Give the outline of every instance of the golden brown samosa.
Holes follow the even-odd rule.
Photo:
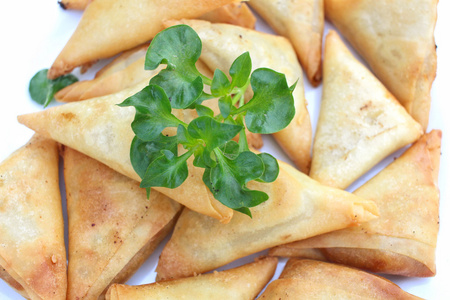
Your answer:
[[[57,145],[54,141],[35,135],[27,144],[15,152],[0,164],[0,265],[4,271],[0,272],[3,278],[23,295],[30,299],[66,299],[67,280],[66,269],[66,254],[64,240],[64,230],[58,174],[58,152]]]
[[[131,286],[115,284],[110,287],[107,294],[106,299],[110,300],[131,299],[137,300],[142,299],[171,299],[175,300],[182,299],[203,299],[207,300],[211,299],[238,300],[253,300],[260,292],[273,276],[277,265],[277,260],[265,257],[258,259],[254,262],[235,268],[223,271],[210,273],[187,278],[178,279],[138,286]]]
[[[84,10],[92,0],[59,0],[58,3],[63,9],[69,9],[80,10]]]
[[[315,87],[320,83],[322,75],[321,65],[322,47],[322,41],[324,26],[324,4],[323,0],[280,0],[276,1],[270,0],[250,0],[249,4],[277,33],[288,38],[294,47],[298,57],[310,83]]]
[[[340,39],[336,32],[330,30],[325,43],[324,72],[322,100],[316,134],[313,146],[313,155],[310,176],[324,184],[343,189],[347,187],[358,178],[391,153],[408,144],[418,139],[422,133],[422,128],[411,117],[375,76],[353,56]]]
[[[160,71],[162,67],[152,70],[144,70],[145,57],[148,47],[148,43],[124,52],[110,63],[96,73],[95,78],[91,80],[78,81],[66,87],[55,94],[55,100],[62,102],[70,102],[84,100],[95,97],[111,94],[133,86],[145,80],[148,80]]]
[[[212,218],[199,214],[188,209],[184,210],[177,222],[172,237],[163,250],[157,268],[157,278],[161,280],[185,277],[209,271],[226,264],[237,259],[277,245],[314,236],[323,233],[356,225],[375,218],[378,213],[376,207],[373,202],[355,196],[347,192],[329,187],[320,184],[286,163],[280,162],[280,172],[278,178],[272,183],[249,182],[249,188],[264,191],[270,196],[268,200],[252,209],[252,219],[243,214],[235,214],[231,221],[225,225]]]
[[[163,22],[170,19],[189,18],[198,17],[207,12],[227,4],[238,1],[234,0],[151,0],[144,1],[136,0],[95,0],[89,4],[84,12],[79,24],[72,36],[54,62],[48,72],[48,77],[53,79],[70,72],[76,67],[90,64],[100,59],[110,57],[149,41],[160,31],[164,29]]]
[[[141,180],[133,168],[130,161],[130,147],[134,134],[130,127],[135,115],[135,107],[120,107],[116,105],[147,86],[147,80],[133,87],[114,94],[78,102],[74,102],[50,108],[46,110],[18,117],[19,121],[34,130],[99,161],[113,169],[137,181]],[[182,185],[176,189],[162,188],[154,188],[170,198],[196,211],[218,219],[225,223],[229,221],[233,214],[233,210],[225,206],[215,199],[210,191],[203,182],[202,177],[204,169],[193,167],[193,157],[188,162],[190,175]]]
[[[314,249],[322,255],[322,260],[327,260],[377,272],[417,277],[434,276],[436,271],[435,262],[435,251],[439,226],[439,197],[438,180],[440,153],[441,132],[434,130],[425,135],[402,155],[377,175],[353,193],[358,196],[375,201],[380,211],[380,218],[366,223],[358,228],[349,228],[309,239],[277,247],[271,250],[271,255],[302,257],[311,257],[304,251]]]
[[[359,270],[340,265],[310,260],[306,260],[290,259],[287,263],[279,278],[269,284],[264,292],[257,300],[301,299],[374,299],[384,300],[389,299],[393,300],[406,299],[422,299],[404,291],[394,283],[384,278]]]
[[[223,23],[232,24],[253,29],[255,28],[256,18],[252,12],[249,8],[245,3],[241,2],[242,3],[231,3],[223,6],[200,16],[199,19],[200,19],[214,23]]]
[[[362,0],[358,1],[346,0],[325,0],[325,14],[356,49],[368,63],[375,74],[407,110],[422,126],[425,131],[428,123],[430,104],[430,90],[436,74],[437,59],[434,32],[437,16],[437,6],[438,0],[400,0],[396,1],[384,0]]]
[[[201,59],[211,70],[219,69],[227,72],[235,59],[244,52],[249,51],[252,61],[253,70],[262,67],[267,67],[286,75],[287,83],[291,85],[297,82],[293,95],[296,112],[294,118],[286,128],[272,135],[278,143],[302,172],[308,173],[311,159],[311,150],[312,132],[309,114],[306,108],[307,103],[304,96],[303,75],[294,50],[288,40],[283,37],[268,34],[228,24],[212,24],[206,21],[194,20],[183,20],[179,22],[166,22],[166,26],[177,24],[181,22],[192,27],[200,37],[203,44]]]
[[[164,237],[172,230],[177,216],[182,206],[156,191],[152,191],[148,200],[145,189],[139,188],[139,183],[114,171],[105,165],[70,148],[65,147],[63,152],[64,164],[64,174],[66,184],[69,238],[68,292],[67,299],[94,299],[103,298],[108,286],[113,283],[123,283],[135,272],[154,250]]]

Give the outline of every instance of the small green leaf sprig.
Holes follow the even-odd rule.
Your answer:
[[[32,99],[39,104],[43,105],[44,108],[48,106],[53,99],[55,94],[60,90],[78,81],[77,77],[71,74],[64,75],[53,80],[47,78],[48,69],[42,69],[35,74],[30,81],[29,86],[29,92]]]
[[[276,132],[286,127],[294,117],[295,111],[292,92],[296,85],[289,87],[284,75],[267,68],[260,68],[252,72],[251,58],[248,52],[242,54],[234,61],[229,70],[231,81],[223,71],[216,70],[212,79],[205,76],[198,71],[195,65],[200,56],[202,45],[200,38],[192,28],[186,25],[176,25],[161,32],[153,39],[146,54],[145,69],[154,70],[162,63],[168,66],[150,80],[149,85],[136,94],[128,98],[118,105],[123,107],[134,106],[137,112],[131,125],[135,134],[130,151],[131,162],[135,170],[142,180],[140,185],[149,192],[151,187],[177,188],[188,178],[187,160],[194,154],[193,166],[204,168],[203,181],[218,201],[235,210],[251,216],[250,208],[268,200],[268,195],[262,191],[250,190],[247,186],[248,181],[272,182],[277,178],[279,171],[277,160],[268,153],[255,154],[249,150],[245,130],[245,125],[250,132],[267,134]],[[172,109],[194,109],[199,115],[188,124],[179,119],[172,113]],[[218,100],[220,114],[216,114],[202,102]],[[248,103],[244,103],[244,93],[250,85],[253,91],[253,97]],[[162,133],[166,127],[176,127],[176,135],[167,136]],[[204,93],[204,85],[210,85],[211,94]],[[182,154],[178,153],[180,143],[184,149]],[[239,135],[237,141],[232,139]]]

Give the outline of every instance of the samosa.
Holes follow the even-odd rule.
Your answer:
[[[432,276],[436,273],[435,260],[435,253],[439,224],[439,197],[438,180],[440,153],[441,131],[434,130],[425,135],[403,154],[377,175],[354,192],[357,196],[374,201],[378,206],[380,213],[380,218],[368,222],[357,228],[349,228],[309,239],[277,247],[270,251],[271,255],[295,257],[310,257],[313,249],[320,255],[319,259],[340,263],[377,272],[416,277]]]
[[[399,0],[395,1],[383,0],[362,0],[358,1],[346,0],[325,0],[325,14],[368,63],[375,74],[406,109],[422,126],[425,131],[428,124],[430,105],[430,90],[436,75],[437,60],[436,55],[436,47],[434,39],[434,32],[437,16],[437,6],[438,0]]]
[[[134,0],[93,0],[86,8],[77,28],[48,71],[48,78],[53,79],[70,72],[76,67],[89,65],[100,59],[111,57],[121,52],[135,47],[149,41],[160,31],[164,29],[163,22],[170,19],[191,18],[196,18],[207,12],[227,4],[238,1],[234,0],[151,0],[146,1]]]
[[[284,269],[279,278],[269,284],[258,300],[301,299],[374,299],[385,300],[389,299],[393,300],[404,299],[422,299],[404,291],[394,283],[384,278],[359,270],[340,265],[310,260],[306,260],[290,259],[286,264]]]
[[[136,110],[132,107],[120,107],[116,105],[122,102],[127,98],[141,90],[149,82],[145,81],[133,87],[114,94],[78,102],[74,102],[50,108],[46,110],[17,117],[20,122],[38,132],[99,161],[113,169],[139,182],[141,179],[132,167],[130,159],[130,147],[134,135],[131,126]],[[218,219],[225,223],[229,221],[233,214],[233,210],[225,206],[216,200],[202,179],[204,169],[193,167],[193,158],[188,161],[190,175],[182,185],[175,189],[163,188],[154,188],[170,198],[196,211]]]
[[[145,44],[124,52],[96,73],[95,78],[90,80],[78,81],[62,89],[55,94],[55,100],[62,102],[70,102],[84,100],[96,97],[115,93],[127,88],[131,87],[145,80],[149,80],[160,71],[162,67],[152,70],[145,70],[144,66],[145,62],[145,56],[149,45]]]
[[[294,47],[298,57],[310,83],[315,87],[320,83],[322,75],[321,65],[322,47],[322,41],[324,26],[324,4],[323,0],[280,0],[276,1],[270,0],[250,0],[249,4],[277,33],[288,38]]]
[[[418,139],[422,133],[422,128],[404,109],[375,76],[350,53],[335,31],[330,31],[325,42],[324,72],[322,100],[319,117],[313,148],[313,155],[310,176],[324,184],[343,189],[347,187],[388,155],[404,146]]]
[[[103,298],[108,286],[113,283],[123,283],[135,272],[154,250],[161,241],[173,228],[176,218],[181,210],[181,205],[154,190],[148,200],[145,189],[139,188],[139,183],[114,171],[105,165],[70,148],[65,147],[63,152],[64,164],[64,174],[66,184],[69,238],[68,293],[67,299],[96,299]]]
[[[260,292],[273,276],[277,265],[277,259],[265,257],[257,259],[256,261],[233,269],[190,277],[138,286],[131,286],[116,284],[112,285],[108,291],[106,299],[110,300],[131,299],[139,300],[140,299],[171,299],[175,300],[182,299],[203,299],[207,300],[211,299],[236,300],[253,300]]]
[[[254,29],[256,22],[256,18],[253,13],[249,8],[243,1],[239,3],[232,3],[228,4],[206,13],[199,17],[200,19],[214,23],[223,23],[232,24],[252,29]]]
[[[294,50],[286,38],[227,24],[214,24],[199,20],[184,20],[178,21],[166,22],[166,26],[182,23],[192,27],[200,37],[203,44],[201,59],[211,70],[219,69],[227,72],[234,60],[248,50],[252,60],[252,70],[263,67],[267,67],[284,74],[289,85],[296,84],[293,94],[296,112],[294,118],[286,128],[272,135],[278,143],[302,172],[308,173],[311,159],[311,150],[312,132],[310,118],[306,106],[303,83],[303,75]]]
[[[269,200],[253,208],[251,218],[243,214],[236,214],[228,224],[222,224],[214,219],[187,209],[183,211],[176,224],[173,235],[163,250],[156,270],[157,274],[157,279],[162,280],[185,277],[209,271],[240,258],[289,241],[300,240],[327,232],[357,225],[375,218],[378,214],[375,204],[344,191],[321,185],[293,167],[280,161],[280,172],[278,178],[272,183],[249,182],[249,188],[263,191],[269,195]]]
[[[54,141],[35,135],[27,144],[12,154],[0,164],[0,263],[1,269],[0,276],[23,296],[30,299],[66,299],[67,280],[66,269],[66,254],[64,240],[64,230],[58,172],[58,147]]]

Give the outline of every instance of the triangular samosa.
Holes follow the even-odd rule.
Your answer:
[[[425,131],[428,123],[430,104],[430,90],[436,74],[437,59],[434,32],[437,16],[437,6],[438,0],[399,0],[395,1],[381,0],[362,0],[358,1],[346,0],[325,0],[325,14],[350,42],[368,63],[375,74],[407,110],[422,126]]]
[[[340,39],[336,32],[331,31],[326,38],[324,65],[323,92],[319,118],[313,148],[313,156],[310,176],[322,183],[339,188],[344,189],[391,153],[419,138],[422,133],[422,129],[379,81],[353,56]]]
[[[319,84],[322,76],[321,63],[323,28],[324,30],[324,4],[323,0],[280,0],[276,1],[270,0],[250,0],[250,5],[275,31],[289,39],[294,47],[298,57],[310,83],[315,87]]]
[[[280,161],[280,172],[278,178],[272,183],[249,182],[249,188],[263,191],[269,195],[269,200],[253,208],[251,218],[243,214],[236,214],[228,224],[223,224],[212,218],[199,214],[188,209],[184,210],[177,222],[173,235],[163,250],[156,271],[160,280],[185,277],[209,271],[226,264],[237,259],[289,241],[304,239],[327,232],[357,225],[361,223],[375,218],[378,213],[375,203],[355,196],[347,192],[322,185],[310,178],[293,167]]]
[[[258,300],[300,299],[379,299],[377,300],[422,299],[404,291],[394,283],[384,278],[359,270],[339,265],[310,260],[306,260],[290,259],[286,264],[284,269],[279,278],[270,283]]]
[[[30,299],[66,299],[67,280],[66,269],[66,254],[64,240],[64,230],[58,174],[58,147],[54,141],[35,135],[27,144],[15,152],[0,164],[0,265],[2,269],[0,275],[23,295]]]
[[[199,19],[216,23],[223,23],[232,24],[253,29],[255,28],[256,18],[252,12],[249,8],[243,1],[239,3],[231,3],[218,8],[212,11],[206,13],[199,17]]]
[[[160,71],[162,67],[152,70],[145,70],[144,66],[148,43],[130,50],[126,51],[112,61],[98,72],[96,74],[94,79],[90,80],[78,81],[62,89],[55,94],[55,100],[62,102],[70,102],[84,100],[100,96],[111,94],[133,86],[145,80],[148,80]]]
[[[441,131],[433,131],[424,136],[402,155],[377,175],[353,193],[363,198],[373,200],[378,206],[380,213],[380,218],[366,223],[358,228],[349,228],[309,239],[277,247],[271,250],[271,255],[306,257],[311,257],[304,251],[314,249],[322,255],[322,260],[327,260],[369,270],[374,272],[378,272],[408,276],[432,276],[436,273],[435,264],[435,251],[439,226],[439,197],[438,182]]]
[[[53,79],[70,72],[76,67],[89,65],[100,59],[111,57],[121,52],[132,48],[149,41],[160,31],[164,29],[163,22],[170,19],[189,18],[194,18],[229,3],[236,2],[236,0],[200,0],[150,0],[146,1],[134,0],[94,0],[86,8],[78,26],[72,36],[54,62],[48,73],[49,78]]]
[[[212,24],[206,21],[194,20],[182,20],[181,22],[192,27],[201,38],[203,45],[201,59],[211,70],[219,69],[227,73],[235,59],[244,52],[249,51],[252,61],[252,68],[268,67],[286,75],[287,83],[291,85],[297,82],[293,95],[295,104],[296,114],[288,127],[274,134],[274,138],[302,172],[308,173],[311,159],[311,147],[312,135],[310,118],[306,106],[303,84],[303,75],[294,50],[288,40],[283,37],[268,34],[228,24]],[[173,25],[179,22],[167,22],[166,25]]]
[[[122,283],[128,280],[153,251],[161,241],[172,230],[181,205],[154,190],[148,200],[145,189],[139,188],[139,183],[114,171],[105,165],[66,146],[63,153],[64,163],[64,173],[66,185],[69,235],[68,299],[94,299],[103,298],[108,286],[113,283]]]
[[[53,107],[46,110],[18,117],[19,122],[38,132],[99,161],[113,169],[137,181],[141,180],[133,168],[130,161],[130,148],[134,133],[130,127],[135,115],[135,109],[131,107],[120,107],[116,105],[137,92],[147,85],[147,80],[132,88],[110,95]],[[181,186],[175,189],[163,188],[154,188],[172,199],[196,211],[218,219],[225,223],[229,221],[233,214],[233,210],[225,206],[215,199],[202,180],[203,170],[192,165],[193,158],[188,161],[190,175]]]
[[[273,276],[277,265],[277,259],[259,258],[254,262],[233,269],[190,277],[138,286],[131,286],[115,284],[108,291],[106,299],[110,300],[131,299],[164,299],[169,300],[188,299],[207,300],[211,299],[236,300],[253,300],[260,292]]]

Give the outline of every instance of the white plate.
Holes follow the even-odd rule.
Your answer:
[[[0,13],[1,44],[0,49],[1,59],[4,66],[1,70],[0,91],[2,107],[0,111],[0,161],[27,142],[32,135],[32,131],[19,124],[16,119],[17,115],[42,110],[40,106],[31,101],[28,92],[28,84],[31,77],[39,70],[50,66],[76,27],[82,12],[62,10],[55,1],[43,1],[23,0],[21,1],[8,1],[8,5],[3,6]],[[437,251],[437,275],[433,278],[408,278],[393,276],[387,276],[409,293],[428,299],[441,299],[448,298],[450,294],[450,219],[449,164],[449,157],[450,152],[448,144],[450,132],[449,99],[448,95],[450,88],[450,44],[448,31],[450,30],[450,1],[440,1],[438,8],[438,19],[435,34],[438,56],[438,73],[432,89],[432,105],[429,129],[442,129],[443,139],[440,178],[441,199],[440,212],[440,230]],[[162,245],[157,250],[138,271],[128,283],[133,284],[141,284],[151,282],[155,277],[154,271]],[[321,95],[321,87],[312,88],[305,79],[304,84],[314,129],[317,120]],[[350,188],[352,190],[371,177],[403,152],[402,150],[387,158]],[[0,299],[20,299],[22,298],[0,279]],[[287,159],[269,137],[265,139],[264,151],[271,152],[283,160]],[[263,22],[258,22],[258,30],[271,31]],[[251,261],[252,257],[246,257],[230,265],[235,265]],[[98,67],[81,77],[82,78],[91,78]],[[284,263],[283,259],[277,271],[276,278],[281,270]],[[325,33],[333,26],[326,24]]]

